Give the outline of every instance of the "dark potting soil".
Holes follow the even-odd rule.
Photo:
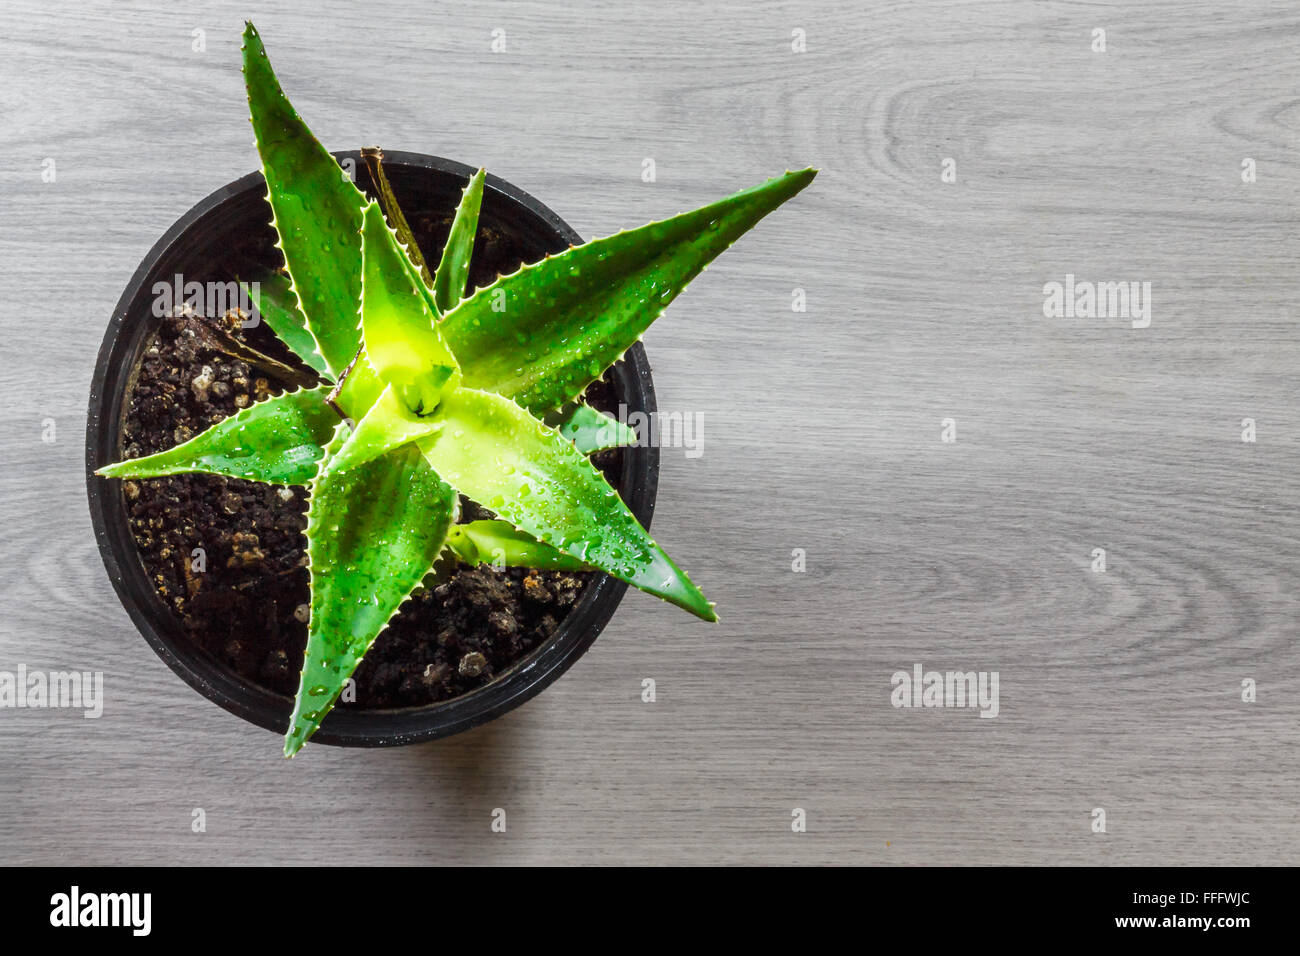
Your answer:
[[[146,569],[161,599],[177,613],[189,638],[245,678],[283,696],[295,694],[306,642],[310,578],[305,566],[306,491],[217,476],[192,474],[122,482],[130,525]],[[416,591],[379,637],[356,671],[356,708],[384,708],[423,705],[459,696],[485,684],[553,636],[595,574],[461,567],[444,584]],[[213,320],[188,310],[162,319],[158,333],[148,345],[128,401],[123,456],[130,459],[170,448],[253,402],[285,390],[282,376],[233,356],[221,346],[225,334],[307,375],[311,374],[263,325],[241,330],[237,312]],[[586,400],[600,410],[616,412],[618,402],[609,375],[588,389]],[[617,448],[592,457],[617,489],[623,455]],[[462,497],[462,521],[492,516]],[[474,282],[483,285],[499,272],[513,271],[518,261],[487,269]],[[192,569],[200,552],[205,568]]]

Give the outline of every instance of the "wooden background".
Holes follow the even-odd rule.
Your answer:
[[[104,670],[107,710],[97,722],[70,711],[0,710],[0,863],[668,863],[1288,863],[1298,847],[1300,444],[1296,421],[1300,80],[1300,10],[1290,3],[749,3],[54,3],[9,0],[0,47],[0,318],[0,590],[0,668]],[[704,456],[665,449],[655,534],[720,607],[717,628],[634,592],[586,658],[540,697],[499,721],[450,741],[375,753],[316,746],[286,763],[276,737],[222,712],[175,678],[138,636],[111,591],[92,537],[81,472],[85,405],[94,358],[117,295],[152,242],[197,199],[256,166],[239,71],[238,33],[250,9],[291,98],[332,149],[375,143],[482,164],[537,196],[589,237],[682,211],[791,167],[820,166],[818,181],[715,264],[646,336],[663,410],[704,415]],[[890,706],[890,674],[913,666],[1000,672],[1001,716]],[[1069,273],[1088,280],[1152,282],[1153,322],[1043,317],[1043,285]],[[657,680],[657,703],[640,702],[641,678]],[[807,833],[791,832],[792,808],[807,810]],[[1257,442],[1241,441],[1242,418],[1257,420]],[[940,441],[942,419],[956,419],[957,442]],[[1107,833],[1092,833],[1092,809],[1106,809]],[[489,830],[496,807],[507,810],[507,833]],[[806,549],[807,572],[791,572],[793,548]],[[1107,549],[1107,571],[1091,571],[1093,548]],[[1245,678],[1258,681],[1258,701],[1240,700]],[[806,290],[807,312],[791,311],[793,289]],[[200,806],[208,832],[190,832]]]

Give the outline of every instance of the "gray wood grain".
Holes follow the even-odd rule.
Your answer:
[[[275,737],[224,713],[178,681],[139,638],[111,592],[91,535],[80,468],[85,401],[96,351],[115,298],[154,239],[199,198],[256,165],[237,65],[242,4],[8,2],[1,51],[0,388],[0,667],[104,670],[108,703],[97,722],[68,711],[0,710],[0,862],[308,863],[321,860],[323,832],[344,834],[346,860],[392,864],[513,862],[1294,863],[1300,834],[1297,794],[1300,438],[1296,416],[1300,90],[1294,69],[1300,12],[1285,3],[711,3],[262,4],[256,20],[294,103],[332,148],[377,143],[480,163],[538,196],[589,237],[686,209],[789,167],[821,166],[817,183],[724,256],[646,337],[663,409],[704,414],[704,456],[665,450],[655,533],[721,610],[718,628],[632,593],[591,653],[540,697],[495,723],[449,741],[379,753],[316,747],[285,763]],[[1000,672],[1001,714],[892,708],[889,676],[914,665]],[[1151,281],[1153,322],[1044,318],[1042,286],[1069,273],[1090,281]],[[640,702],[641,678],[656,678],[658,702]],[[807,809],[808,832],[791,833],[791,808]],[[1108,833],[1090,832],[1092,808],[1106,808]],[[489,831],[494,807],[508,810],[507,833]],[[791,549],[807,550],[807,573],[791,573]],[[1258,681],[1258,702],[1240,701],[1242,679]],[[189,831],[194,807],[206,809],[207,833]],[[942,419],[956,419],[957,442],[940,442]],[[793,288],[806,290],[807,313],[791,312]],[[1245,417],[1257,420],[1258,441],[1240,441]],[[507,51],[490,52],[492,29],[505,29]],[[656,160],[657,182],[641,182],[643,158]],[[1244,158],[1257,161],[1258,181],[1241,182]],[[57,182],[41,182],[45,157],[57,161]],[[1097,547],[1107,549],[1106,573],[1089,569]],[[1095,27],[1107,31],[1107,52],[1090,49]],[[791,52],[794,29],[807,31],[807,52]],[[957,182],[940,181],[945,158],[956,161]]]

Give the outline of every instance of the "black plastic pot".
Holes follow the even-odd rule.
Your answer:
[[[98,356],[89,402],[86,461],[89,504],[99,548],[114,589],[138,629],[161,659],[193,688],[232,713],[262,727],[284,733],[293,702],[245,680],[187,638],[174,611],[160,599],[149,580],[130,531],[121,483],[96,477],[93,470],[120,459],[127,394],[158,319],[152,316],[153,285],[179,274],[199,281],[232,279],[231,268],[247,268],[248,262],[232,262],[232,251],[248,247],[252,235],[269,255],[272,236],[262,174],[252,173],[210,194],[176,222],[146,255],[117,304]],[[611,617],[628,586],[603,574],[587,587],[552,639],[488,684],[458,698],[423,707],[367,711],[342,705],[328,716],[312,742],[351,746],[396,746],[442,737],[470,729],[517,707],[554,681],[590,646]],[[526,262],[582,242],[577,233],[549,209],[512,184],[488,175],[480,219],[480,234],[511,244]],[[384,168],[409,221],[422,214],[448,215],[474,169],[459,163],[416,153],[385,152]],[[633,512],[648,528],[655,503],[659,461],[656,447],[625,448],[620,491]],[[656,406],[649,364],[639,343],[614,370],[617,397],[632,412],[654,413]],[[335,153],[343,164],[354,163],[359,183],[367,180],[366,167],[358,151]]]

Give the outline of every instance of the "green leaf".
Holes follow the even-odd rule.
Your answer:
[[[635,445],[638,440],[636,431],[624,423],[583,403],[579,402],[567,405],[545,416],[544,421],[558,430],[560,434],[574,442],[578,450],[585,454],[626,445]]]
[[[567,440],[509,400],[491,393],[461,387],[445,396],[437,414],[445,427],[419,444],[431,466],[449,484],[539,541],[711,621],[717,619],[710,603],[651,538],[597,469]]]
[[[295,295],[306,318],[307,327],[332,377],[337,380],[356,353],[361,339],[356,320],[360,299],[360,258],[359,236],[365,199],[329,152],[317,140],[284,95],[255,27],[247,22],[243,37],[243,68],[251,116],[276,231]]]
[[[311,612],[306,657],[284,746],[285,756],[293,756],[318,728],[369,647],[435,562],[456,514],[458,500],[454,491],[425,465],[416,446],[408,444],[356,468],[325,469],[311,485],[307,534],[311,579]],[[345,426],[341,425],[331,450],[339,448]]]
[[[465,295],[483,193],[485,170],[481,167],[470,179],[459,202],[433,283],[435,305],[440,315],[447,313],[457,305]]]
[[[480,520],[452,526],[446,544],[460,562],[471,566],[487,564],[499,567],[520,567],[551,570],[591,570],[590,566],[516,529],[508,522],[497,520]]]
[[[418,282],[426,289],[431,288],[434,280],[388,180],[383,168],[383,152],[377,147],[366,147],[361,150],[376,189],[384,214],[394,230],[398,240],[406,250],[410,264],[419,275]]]
[[[401,445],[425,438],[444,426],[437,416],[419,416],[414,414],[395,395],[390,385],[372,406],[337,453],[333,455],[327,465],[329,469],[357,467]]]
[[[379,204],[371,203],[366,207],[362,237],[363,278],[361,320],[365,345],[365,359],[378,375],[413,412],[427,414],[436,408],[444,391],[458,385],[460,377],[455,357],[448,349],[437,327],[436,316],[429,306],[407,266],[395,235],[385,222]]]
[[[260,317],[277,337],[298,357],[324,379],[332,379],[329,368],[317,350],[316,341],[307,327],[306,319],[298,305],[289,281],[282,273],[275,272],[251,283],[241,283],[242,288]]]
[[[217,474],[274,484],[306,485],[317,472],[317,465],[340,417],[325,401],[328,387],[287,393],[256,403],[221,421],[179,446],[147,457],[120,462],[101,469],[96,473],[108,478],[143,478],[197,472]]]
[[[574,247],[524,268],[481,289],[448,313],[441,323],[442,334],[460,363],[466,387],[498,393],[539,414],[575,398],[623,354],[694,276],[765,215],[803,189],[817,173],[814,169],[788,173],[689,213]]]
[[[244,30],[243,63],[251,116],[268,188],[268,197],[292,289],[305,316],[307,328],[331,377],[338,382],[357,356],[362,342],[357,318],[360,305],[362,258],[360,234],[367,200],[297,114],[285,96],[267,58],[260,36],[250,22]],[[360,418],[381,393],[384,385],[364,361],[357,361],[336,401],[352,418]],[[396,246],[405,269],[418,275],[407,248]],[[422,293],[432,302],[432,292],[415,280]]]

